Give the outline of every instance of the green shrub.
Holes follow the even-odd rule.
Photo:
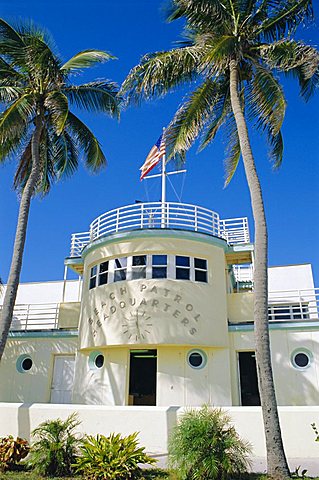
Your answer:
[[[28,441],[18,437],[15,440],[13,436],[9,436],[0,438],[0,471],[11,470],[15,468],[18,463],[28,455],[30,447]]]
[[[46,476],[65,476],[72,475],[74,470],[72,465],[75,463],[78,450],[81,440],[74,432],[76,428],[80,423],[78,420],[77,414],[73,413],[64,421],[60,419],[46,421],[40,424],[32,433],[35,440],[31,447],[29,464],[38,474]]]
[[[99,434],[95,437],[89,436],[84,439],[80,449],[81,453],[77,460],[76,471],[84,476],[86,480],[125,480],[133,478],[140,478],[142,471],[138,464],[143,463],[154,464],[155,460],[146,455],[144,451],[144,447],[138,447],[137,433],[124,437],[113,433],[108,437]]]
[[[240,439],[233,426],[230,425],[230,420],[227,414],[220,409],[205,406],[198,410],[191,409],[184,414],[179,423],[172,432],[169,443],[169,463],[171,467],[176,468],[180,478],[184,480],[224,480],[242,473],[246,471],[249,466],[249,462],[248,457],[251,451],[250,445],[246,442]]]

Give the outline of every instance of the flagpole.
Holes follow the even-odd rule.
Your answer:
[[[161,177],[162,181],[162,185],[161,204],[162,208],[161,223],[161,228],[165,228],[166,226],[166,147],[165,149],[165,153],[162,158],[162,173]],[[165,128],[163,128],[163,140],[165,143]]]

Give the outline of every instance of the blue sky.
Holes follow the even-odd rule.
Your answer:
[[[111,209],[133,203],[137,199],[159,201],[160,187],[158,180],[148,180],[148,193],[143,182],[139,182],[139,169],[150,149],[182,100],[185,90],[175,92],[164,98],[123,112],[119,123],[104,116],[80,114],[100,140],[108,160],[108,167],[97,176],[90,175],[82,167],[74,176],[55,185],[48,196],[41,200],[36,198],[32,204],[21,281],[57,280],[62,278],[64,257],[68,256],[71,233],[89,230],[88,226],[95,217]],[[264,138],[252,131],[251,136],[254,154],[263,189],[269,230],[269,265],[280,265],[312,262],[318,285],[319,275],[319,229],[318,222],[319,200],[319,93],[307,104],[299,98],[298,89],[294,83],[285,81],[284,86],[288,105],[283,131],[285,143],[284,161],[280,170],[274,173],[268,159]],[[181,26],[180,22],[164,23],[161,0],[122,0],[114,3],[107,0],[76,1],[2,0],[0,15],[8,21],[19,19],[31,19],[50,31],[61,55],[66,60],[78,51],[89,48],[107,49],[119,59],[85,72],[79,81],[105,77],[121,83],[130,69],[136,64],[144,53],[170,48],[180,34]],[[182,201],[207,207],[219,213],[222,218],[248,216],[252,234],[253,226],[248,189],[241,164],[229,187],[223,189],[223,164],[225,141],[220,134],[214,143],[203,152],[197,154],[195,145],[188,154]],[[18,209],[18,199],[12,188],[12,179],[15,166],[13,162],[0,168],[0,270],[2,278],[6,280],[10,264]],[[306,41],[315,45],[319,30],[314,26],[298,34]],[[175,188],[180,195],[182,178],[173,180]],[[168,199],[176,202],[174,192],[169,188]]]

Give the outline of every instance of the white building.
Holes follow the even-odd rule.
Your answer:
[[[0,402],[95,404],[107,406],[143,405],[162,406],[197,406],[206,403],[220,406],[259,405],[253,338],[253,245],[250,241],[247,218],[221,219],[217,213],[201,207],[177,203],[144,203],[124,207],[105,213],[92,222],[88,232],[72,235],[71,252],[64,265],[80,274],[80,280],[20,284],[12,326],[0,369]],[[311,265],[305,264],[269,268],[269,319],[274,376],[279,405],[319,405],[319,381],[318,374],[319,344],[318,289],[314,288]]]

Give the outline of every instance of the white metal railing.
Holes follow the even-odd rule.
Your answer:
[[[290,320],[298,321],[309,320],[319,320],[319,288],[314,288],[312,289],[307,289],[280,291],[270,291],[268,296],[269,300],[269,305],[268,309],[269,315],[269,320],[278,322]]]
[[[253,281],[253,265],[251,264],[246,264],[238,265],[234,264],[232,267],[234,275],[236,282],[243,282],[252,283]]]
[[[91,223],[89,232],[76,233],[72,235],[70,257],[79,257],[84,247],[92,241],[109,234],[116,233],[127,230],[144,229],[155,229],[164,228],[189,230],[209,234],[221,238],[226,239],[229,244],[236,244],[249,243],[250,239],[249,234],[248,222],[247,217],[223,220],[220,220],[219,215],[215,212],[205,208],[188,204],[167,202],[163,204],[160,201],[151,203],[139,203],[118,208],[105,213],[98,217]]]
[[[17,304],[14,308],[12,324],[10,329],[14,331],[39,330],[58,329],[58,323],[59,303],[48,303],[46,304]],[[2,309],[2,306],[0,306],[0,313]]]

